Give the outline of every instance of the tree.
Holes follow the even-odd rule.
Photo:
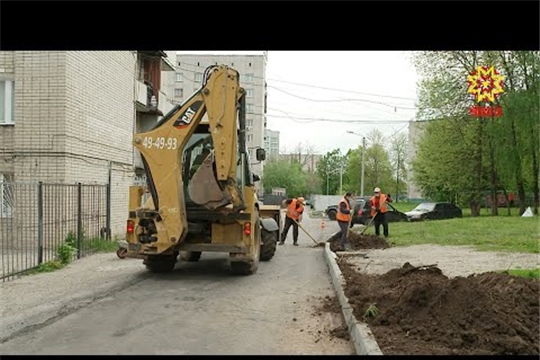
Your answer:
[[[306,175],[298,162],[291,163],[285,160],[279,160],[277,161],[270,161],[266,163],[263,170],[264,186],[265,193],[271,193],[272,188],[278,187],[286,189],[287,195],[291,197],[306,196],[307,192],[306,179]]]
[[[535,213],[538,206],[538,183],[539,153],[537,143],[538,133],[539,94],[538,90],[540,61],[538,52],[526,51],[501,51],[495,52],[457,51],[453,52],[420,52],[415,57],[415,66],[421,76],[418,119],[441,119],[426,127],[426,132],[418,149],[416,158],[412,165],[415,176],[414,181],[423,189],[424,195],[439,199],[453,197],[470,204],[473,216],[479,215],[482,198],[486,192],[490,192],[493,215],[497,215],[497,192],[517,189],[520,211],[524,212],[526,191],[532,191],[534,195]],[[479,65],[493,65],[505,75],[505,92],[499,100],[505,112],[501,118],[477,119],[468,115],[468,109],[473,103],[467,92],[467,75]]]
[[[321,189],[322,193],[327,195],[332,194],[336,195],[339,191],[341,166],[343,165],[345,169],[344,158],[340,149],[334,149],[323,156],[319,162],[317,168],[317,174],[321,185]]]

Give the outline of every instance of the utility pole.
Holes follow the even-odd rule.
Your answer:
[[[396,186],[396,202],[400,201],[399,200],[399,176],[400,158],[400,152],[398,149],[397,156],[397,172],[396,179],[397,177]]]
[[[362,151],[361,170],[361,190],[360,188],[361,198],[365,197],[364,196],[364,184],[365,164],[365,159],[366,143],[366,139],[363,135],[362,138]],[[356,133],[352,131],[347,131],[347,133],[353,134],[361,136],[361,134]]]
[[[326,164],[326,195],[328,195],[329,191],[329,179],[328,164]]]
[[[365,157],[366,145],[366,141],[365,137],[362,137],[362,147],[361,174],[361,198],[365,197],[364,196],[364,183],[365,165]]]
[[[341,162],[340,167],[340,195],[343,194],[342,188],[343,182],[343,162]]]

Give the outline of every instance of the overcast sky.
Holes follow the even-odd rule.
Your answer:
[[[400,132],[407,133],[407,121],[414,119],[417,75],[410,59],[411,53],[396,51],[269,51],[267,67],[268,101],[268,128],[280,132],[280,152],[290,152],[299,143],[312,146],[315,152],[322,154],[339,147],[344,153],[349,149],[358,147],[362,141],[361,136],[346,133],[350,130],[365,136],[372,129],[377,129],[390,136]],[[192,51],[178,53],[197,54],[263,54],[257,51]]]

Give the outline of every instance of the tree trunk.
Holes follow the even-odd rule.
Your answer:
[[[534,130],[537,124],[532,127],[531,146],[532,164],[533,170],[532,174],[533,180],[533,211],[535,215],[538,215],[539,197],[539,170],[537,154],[537,137]],[[535,66],[532,67],[532,73],[530,77],[527,69],[527,65],[526,56],[522,57],[523,63],[523,72],[525,80],[525,86],[527,91],[531,90],[529,82],[533,85],[536,78]]]
[[[515,162],[516,170],[515,175],[518,192],[519,206],[519,215],[523,214],[525,210],[525,191],[523,178],[522,173],[522,167],[521,158],[520,154],[516,151],[514,151],[515,157]],[[516,132],[514,119],[512,117],[511,121],[512,141],[514,149],[518,149],[517,137]]]
[[[502,187],[503,193],[505,197],[507,209],[507,212],[508,216],[511,216],[511,208],[508,194],[505,188],[506,187]]]
[[[490,134],[489,143],[490,168],[490,180],[491,202],[491,216],[498,216],[498,210],[497,181],[497,174],[495,160],[495,150],[493,144],[493,134]],[[493,124],[493,117],[492,122]]]
[[[482,187],[482,142],[484,126],[483,120],[479,119],[477,139],[477,145],[474,164],[476,164],[476,178],[474,190],[472,199],[471,204],[471,215],[474,217],[480,216],[481,207]]]
[[[531,139],[533,143],[531,148],[532,152],[533,180],[533,210],[535,215],[538,215],[538,210],[540,197],[539,190],[539,167],[537,155],[536,150],[536,142],[535,144],[536,137],[531,135]]]
[[[518,193],[519,205],[519,214],[522,215],[525,210],[525,194],[523,178],[522,167],[522,160],[520,155],[516,132],[515,123],[515,115],[510,116],[511,134],[511,141],[514,149],[508,149],[515,155],[514,159],[515,167],[515,176]],[[503,51],[501,54],[501,59],[503,63],[504,69],[507,74],[508,84],[510,85],[508,91],[514,91],[515,88],[513,78],[513,72],[509,67],[505,56]]]

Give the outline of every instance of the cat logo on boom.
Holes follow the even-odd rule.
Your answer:
[[[181,129],[189,125],[192,121],[193,117],[197,112],[201,106],[203,102],[201,101],[196,101],[181,115],[179,117],[175,122],[173,126],[179,129]]]

